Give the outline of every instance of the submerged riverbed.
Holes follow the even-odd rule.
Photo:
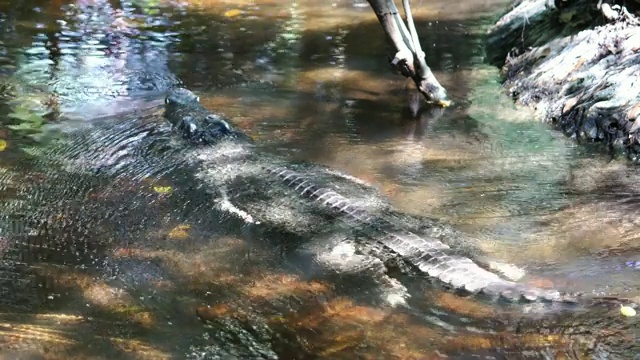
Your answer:
[[[56,170],[29,172],[38,159],[57,156],[46,151],[51,136],[100,121],[160,121],[163,91],[180,83],[199,94],[205,107],[227,116],[258,141],[263,151],[326,165],[376,186],[401,212],[438,218],[468,233],[484,256],[525,269],[523,282],[598,295],[639,295],[640,241],[637,216],[640,170],[592,145],[577,144],[537,122],[526,109],[517,109],[500,87],[499,70],[484,64],[483,31],[507,5],[507,1],[414,2],[416,21],[430,67],[457,104],[449,110],[423,108],[415,115],[410,109],[415,100],[412,86],[388,69],[385,39],[366,1],[303,2],[281,1],[32,1],[0,3],[0,77],[0,140],[0,199],[6,211],[19,192],[41,183],[48,192],[28,199],[64,199],[70,188],[87,189],[74,213],[48,214],[57,227],[49,234],[30,234],[27,242],[10,244],[9,236],[0,237],[0,323],[2,355],[11,358],[19,354],[36,358],[188,358],[375,359],[506,358],[632,358],[637,355],[638,329],[635,318],[623,318],[616,307],[543,318],[507,312],[481,300],[461,297],[419,278],[407,279],[410,307],[394,307],[378,302],[379,286],[362,277],[336,274],[304,275],[267,243],[246,240],[241,232],[208,222],[207,213],[189,209],[204,201],[179,193],[176,176],[152,183],[143,178],[145,168],[111,182],[100,178],[61,176]],[[68,230],[64,223],[86,223],[86,231]],[[118,130],[99,141],[127,139]]]

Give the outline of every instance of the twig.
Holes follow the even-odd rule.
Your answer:
[[[410,7],[409,0],[403,0],[403,5],[408,26],[411,37],[413,47],[412,51],[419,56],[422,52],[421,46],[419,40],[413,19],[412,13]]]
[[[406,77],[410,77],[414,82],[417,88],[428,101],[444,107],[448,106],[452,103],[447,97],[446,91],[437,80],[426,63],[425,55],[421,48],[408,0],[403,0],[403,4],[409,28],[404,23],[393,0],[367,0],[375,12],[382,27],[388,38],[397,51],[391,63]]]

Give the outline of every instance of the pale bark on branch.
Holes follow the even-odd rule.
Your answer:
[[[368,0],[376,15],[385,33],[397,52],[391,62],[405,77],[411,78],[414,82],[418,90],[423,94],[427,101],[433,103],[443,106],[448,106],[450,102],[447,97],[446,91],[437,80],[431,70],[426,64],[425,55],[421,48],[408,0],[403,0],[403,5],[407,19],[408,29],[394,4],[394,0]]]

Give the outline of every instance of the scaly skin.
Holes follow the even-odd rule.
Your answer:
[[[202,170],[199,177],[213,188],[218,187],[225,189],[230,200],[234,200],[233,187],[241,181],[248,188],[252,184],[265,190],[254,190],[255,194],[235,203],[235,211],[249,221],[287,227],[288,222],[269,216],[269,201],[274,202],[277,197],[267,198],[261,206],[242,206],[243,201],[251,201],[268,191],[284,191],[290,197],[296,197],[308,207],[321,210],[351,227],[357,228],[369,242],[381,245],[414,268],[457,289],[512,301],[565,303],[570,304],[576,303],[578,298],[555,291],[528,286],[504,279],[478,265],[469,258],[459,255],[446,244],[432,236],[418,235],[396,220],[387,212],[368,208],[357,198],[341,195],[338,189],[329,181],[318,180],[313,173],[306,173],[295,164],[263,157],[254,150],[251,141],[227,121],[216,115],[212,114],[201,105],[197,96],[185,89],[175,89],[167,96],[165,116],[184,138],[201,146],[195,151]],[[294,211],[292,217],[303,217],[306,215]],[[341,188],[356,185],[346,183]]]
[[[210,144],[224,137],[235,137],[249,140],[250,138],[243,133],[234,129],[230,123],[219,116],[211,113],[201,106],[198,97],[187,89],[174,89],[165,99],[165,117],[169,120],[176,130],[182,134],[184,138],[196,143],[205,144]]]

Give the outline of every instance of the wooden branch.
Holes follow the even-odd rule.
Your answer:
[[[368,0],[389,40],[396,50],[396,54],[391,62],[404,76],[412,79],[418,89],[428,101],[444,107],[448,106],[452,103],[448,100],[446,91],[437,80],[426,63],[425,55],[421,48],[413,20],[408,0],[403,0],[405,13],[409,26],[409,30],[405,25],[397,9],[393,0]]]

